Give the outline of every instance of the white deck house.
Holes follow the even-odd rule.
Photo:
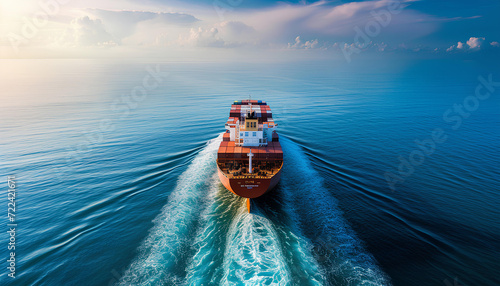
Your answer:
[[[254,111],[252,111],[250,104],[248,112],[241,113],[243,118],[230,121],[226,124],[226,129],[230,130],[230,140],[235,142],[236,146],[252,147],[267,146],[267,142],[272,142],[272,133],[277,129],[271,117],[268,122],[259,123],[258,117]]]

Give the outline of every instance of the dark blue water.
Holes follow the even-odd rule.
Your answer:
[[[0,154],[3,189],[7,190],[6,175],[16,175],[17,188],[16,280],[7,276],[7,220],[5,215],[0,247],[3,264],[0,279],[2,285],[231,285],[245,283],[252,285],[498,285],[500,264],[500,87],[461,117],[461,126],[452,128],[458,119],[442,119],[447,110],[474,95],[479,75],[500,82],[498,65],[466,61],[423,60],[392,63],[382,61],[365,63],[309,62],[253,64],[245,63],[172,63],[145,61],[129,62],[86,60],[1,60],[2,100],[0,107]],[[249,97],[268,101],[279,126],[286,164],[278,189],[255,201],[255,214],[247,215],[244,201],[225,190],[216,177],[215,153],[232,101]],[[400,156],[406,161],[418,147],[414,140],[427,141],[439,127],[447,140],[435,144],[425,157],[414,156],[418,166],[399,174]],[[392,190],[385,177],[387,172],[400,177]],[[149,70],[161,70],[161,75],[146,78],[146,90],[142,84]],[[6,194],[3,200],[7,212]]]

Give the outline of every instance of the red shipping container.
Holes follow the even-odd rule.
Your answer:
[[[261,150],[260,158],[263,160],[269,160],[271,155],[269,147],[267,147]]]
[[[274,142],[274,148],[276,153],[278,154],[282,153],[281,154],[283,153],[282,148],[279,142]]]
[[[252,153],[254,153],[254,155],[253,159],[260,159],[260,157],[261,149],[259,148],[252,148]]]
[[[220,146],[218,150],[218,155],[217,153],[218,159],[222,159],[225,158],[226,147]]]
[[[220,145],[222,147],[227,147],[229,142],[227,141],[222,141]]]
[[[276,155],[275,153],[274,148],[275,147],[271,146],[270,145],[269,150],[271,154],[270,157],[272,159],[276,159]]]
[[[266,146],[266,148],[262,150],[263,155],[262,153],[261,158],[263,159],[267,159],[268,161],[271,157],[271,153],[272,155],[271,150],[273,150],[268,147],[270,146]]]
[[[242,147],[235,147],[234,151],[235,153],[235,158],[240,159],[242,158]]]
[[[242,158],[248,158],[247,154],[250,152],[250,148],[246,147],[242,147]]]
[[[226,154],[226,158],[230,159],[234,158],[234,147],[227,147]]]

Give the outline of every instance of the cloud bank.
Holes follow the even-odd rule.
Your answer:
[[[485,44],[487,42],[486,41],[485,37],[471,37],[466,41],[465,45],[464,43],[459,41],[456,45],[453,45],[446,49],[447,52],[460,51],[478,51],[482,49],[486,49],[491,48],[491,47],[496,48],[500,47],[500,43],[494,41],[489,44],[489,46]]]
[[[305,3],[289,4],[279,2],[269,6],[254,8],[233,7],[224,12],[222,20],[215,9],[210,6],[199,7],[186,4],[182,10],[177,7],[166,7],[157,3],[129,2],[122,6],[128,10],[113,10],[116,4],[96,2],[88,3],[97,8],[80,8],[83,2],[79,2],[80,7],[61,6],[56,13],[48,18],[48,24],[41,29],[37,38],[17,42],[34,48],[71,49],[82,51],[92,47],[127,50],[142,54],[147,50],[172,49],[252,49],[328,51],[342,51],[347,48],[367,51],[388,53],[394,51],[416,52],[427,51],[438,52],[477,51],[499,47],[498,39],[492,38],[488,43],[485,37],[471,37],[465,41],[451,42],[444,46],[435,46],[431,43],[424,44],[420,41],[439,31],[440,27],[446,23],[461,21],[476,21],[480,16],[447,18],[425,14],[414,9],[416,0],[374,0],[344,3],[333,1],[321,1],[310,4]],[[0,42],[0,47],[10,45],[9,39]],[[20,34],[25,27],[19,26],[16,33]],[[31,23],[37,19],[26,17]]]

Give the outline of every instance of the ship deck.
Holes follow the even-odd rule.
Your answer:
[[[254,169],[252,173],[248,173],[245,165],[241,165],[237,168],[238,167],[231,167],[231,164],[225,163],[221,163],[217,160],[218,167],[227,178],[232,179],[270,179],[282,169],[283,165],[283,160],[278,166],[274,166],[270,168],[261,168],[257,165]]]

